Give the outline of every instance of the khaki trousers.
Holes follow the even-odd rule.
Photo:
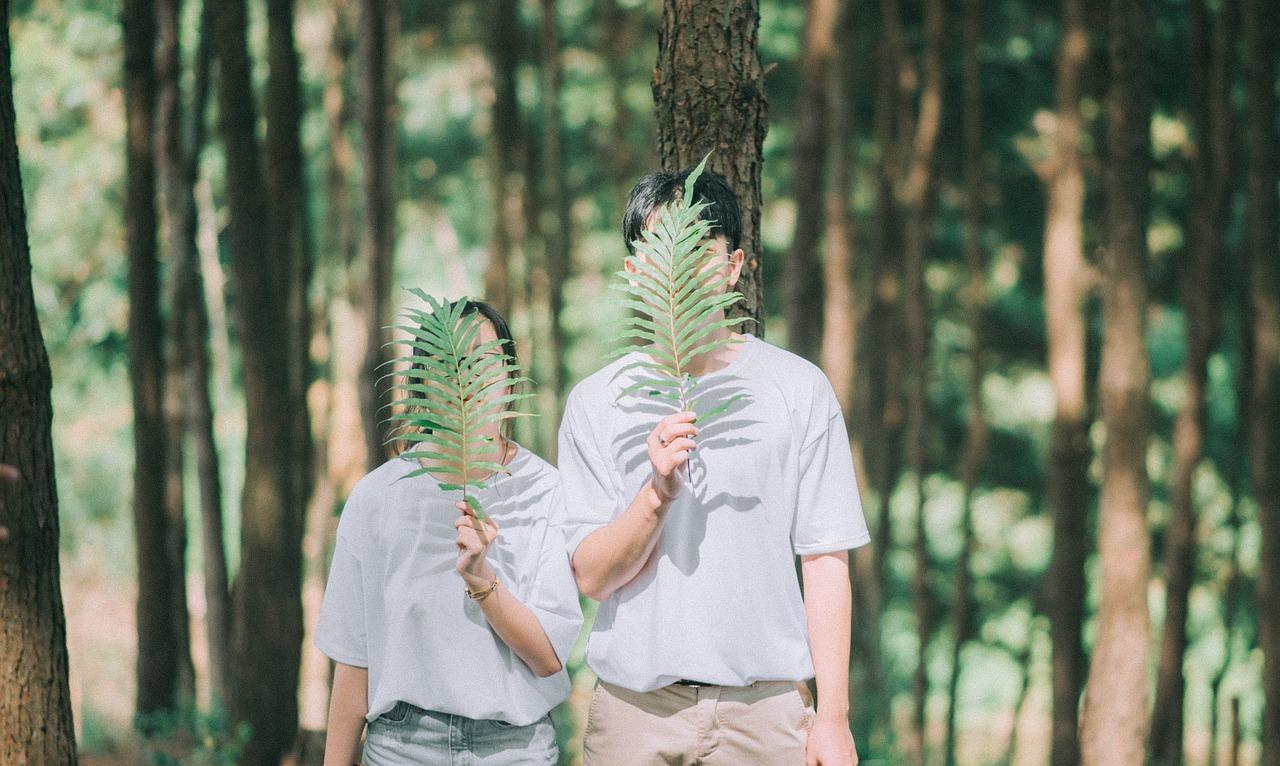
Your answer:
[[[583,748],[584,766],[803,766],[808,733],[814,720],[814,710],[807,686],[789,681],[761,681],[745,687],[671,685],[641,694],[598,680],[590,705]]]

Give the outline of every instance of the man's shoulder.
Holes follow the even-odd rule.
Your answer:
[[[765,340],[757,338],[754,353],[760,369],[766,370],[781,382],[791,386],[812,387],[830,384],[825,373],[818,365],[793,352]]]
[[[624,367],[638,357],[638,352],[632,351],[611,361],[607,364],[588,375],[571,387],[566,404],[567,409],[585,408],[589,410],[604,404],[613,405],[622,386],[620,373]]]

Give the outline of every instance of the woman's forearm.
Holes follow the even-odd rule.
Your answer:
[[[641,571],[656,547],[668,505],[662,503],[650,482],[646,482],[626,510],[612,521],[588,535],[573,553],[572,564],[575,577],[582,593],[598,601],[606,600],[614,591],[630,582]]]
[[[501,640],[538,676],[547,677],[559,671],[562,665],[541,623],[533,611],[518,599],[499,579],[497,589],[478,601],[488,623]],[[489,587],[495,577],[486,565],[486,572],[476,575],[465,574],[464,579],[471,590],[482,591]]]
[[[324,766],[350,766],[358,762],[360,741],[368,711],[368,669],[336,663],[332,686],[324,755]]]

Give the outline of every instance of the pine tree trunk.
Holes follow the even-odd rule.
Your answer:
[[[1083,239],[1085,183],[1080,154],[1082,120],[1079,107],[1082,75],[1090,50],[1082,0],[1064,0],[1057,66],[1057,122],[1052,156],[1043,173],[1047,189],[1043,261],[1049,378],[1055,394],[1055,411],[1051,437],[1047,492],[1053,515],[1054,545],[1046,589],[1052,645],[1052,766],[1077,766],[1080,759],[1078,712],[1086,669],[1082,638],[1085,604],[1085,561],[1088,551],[1089,478],[1088,399],[1086,392],[1086,337],[1085,302],[1090,291]]]
[[[800,67],[801,80],[796,114],[795,163],[792,194],[795,206],[795,224],[791,249],[786,258],[784,270],[784,303],[789,349],[810,360],[817,360],[822,346],[824,327],[823,307],[824,289],[822,265],[818,256],[818,246],[823,229],[823,207],[822,198],[826,135],[830,112],[828,80],[836,53],[835,32],[840,12],[838,0],[808,0]]]
[[[912,600],[917,630],[918,650],[914,682],[914,721],[918,743],[917,761],[923,763],[926,757],[927,653],[933,630],[928,579],[930,566],[924,507],[924,483],[927,467],[925,450],[927,418],[928,305],[924,274],[932,226],[931,216],[936,195],[935,157],[942,116],[943,75],[941,50],[944,18],[943,0],[927,0],[924,10],[924,49],[921,62],[921,89],[906,174],[899,193],[906,211],[904,312],[907,351],[905,448],[907,469],[914,487],[915,525]]]
[[[174,708],[178,701],[178,685],[183,647],[174,615],[178,587],[170,549],[172,520],[166,502],[167,451],[164,416],[163,341],[159,309],[155,147],[154,138],[156,121],[154,48],[156,36],[156,13],[154,1],[132,0],[121,9],[124,30],[126,125],[126,183],[125,206],[126,247],[129,265],[129,316],[128,351],[134,414],[134,512],[138,591],[136,620],[138,635],[136,713],[143,715]],[[146,729],[151,725],[143,718],[141,725]]]
[[[555,224],[548,237],[545,258],[546,293],[549,348],[546,353],[552,361],[546,366],[551,372],[550,390],[554,395],[554,409],[543,409],[545,419],[553,424],[559,421],[560,403],[568,389],[569,375],[567,364],[565,335],[560,323],[564,305],[564,287],[571,269],[571,254],[572,222],[570,212],[570,191],[567,187],[561,128],[561,101],[562,67],[554,0],[541,0],[540,67],[542,84],[543,176],[546,182],[546,196],[554,215]],[[550,450],[554,452],[556,439],[546,441]]]
[[[1209,45],[1208,10],[1202,0],[1192,1],[1190,17],[1191,77],[1196,144],[1193,158],[1190,231],[1187,262],[1183,270],[1182,301],[1187,318],[1187,349],[1184,376],[1186,387],[1183,403],[1174,427],[1174,460],[1170,519],[1167,531],[1165,557],[1166,605],[1149,750],[1153,764],[1181,766],[1183,755],[1184,656],[1187,646],[1188,597],[1196,574],[1196,516],[1193,481],[1203,451],[1206,410],[1207,362],[1218,332],[1220,291],[1218,255],[1227,245],[1225,238],[1231,187],[1230,147],[1229,60],[1234,42],[1230,25],[1231,1],[1223,0]]]
[[[513,220],[521,213],[519,194],[514,190],[512,176],[516,167],[515,160],[521,156],[520,116],[516,88],[516,72],[520,50],[519,16],[517,0],[497,0],[493,5],[488,38],[494,95],[491,119],[491,159],[493,211],[494,218],[489,256],[484,274],[484,299],[510,319],[515,297],[512,287],[512,257],[520,241],[513,234]]]
[[[1107,104],[1108,128],[1106,187],[1106,245],[1103,256],[1103,315],[1105,320],[1100,375],[1100,401],[1107,438],[1103,456],[1104,474],[1100,503],[1101,602],[1097,618],[1098,634],[1091,662],[1082,727],[1083,763],[1087,766],[1142,766],[1147,732],[1147,651],[1150,629],[1146,598],[1150,566],[1149,539],[1146,520],[1149,486],[1145,460],[1148,441],[1149,372],[1145,340],[1147,291],[1144,274],[1149,193],[1151,91],[1148,76],[1151,39],[1149,10],[1143,0],[1110,0],[1109,39],[1111,81]]]
[[[725,178],[741,203],[742,235],[739,245],[745,252],[745,262],[737,289],[746,297],[728,313],[732,317],[751,317],[739,328],[764,338],[760,233],[762,145],[767,129],[764,81],[758,57],[759,0],[663,0],[663,16],[658,39],[659,50],[652,85],[658,128],[658,155],[662,167],[672,170],[694,167],[708,151],[712,153],[708,166]]]
[[[391,323],[389,295],[393,274],[396,192],[396,131],[395,68],[394,45],[399,29],[399,4],[386,0],[360,0],[359,45],[360,69],[360,120],[364,139],[363,156],[364,180],[364,225],[361,238],[359,260],[365,270],[363,296],[365,335],[364,359],[359,385],[366,443],[367,465],[370,470],[383,463],[388,454],[384,442],[386,435],[380,411],[387,386],[377,382],[384,371],[378,368],[391,357],[382,346],[392,338],[383,328]]]
[[[983,404],[982,384],[985,373],[983,316],[986,309],[986,278],[982,234],[985,217],[983,194],[985,175],[983,164],[983,124],[981,66],[978,55],[983,29],[981,0],[965,0],[963,30],[964,50],[962,70],[963,87],[964,157],[966,195],[964,252],[968,273],[966,312],[971,334],[969,353],[968,418],[966,435],[958,472],[963,490],[961,525],[962,546],[955,567],[951,617],[954,633],[948,694],[949,700],[945,732],[945,764],[954,766],[958,693],[963,649],[972,634],[974,605],[970,592],[972,578],[970,570],[975,541],[973,525],[973,499],[986,453],[988,433]]]
[[[271,222],[256,133],[256,114],[246,42],[247,20],[244,0],[219,2],[217,18],[219,108],[227,168],[228,238],[242,351],[247,430],[241,533],[241,562],[233,590],[232,667],[232,715],[252,726],[252,736],[242,756],[241,764],[274,766],[292,746],[297,726],[297,689],[302,628],[300,593],[301,527],[295,456],[298,450],[290,369],[295,365],[287,314],[291,273],[290,264],[271,253]]]
[[[32,287],[24,201],[16,141],[9,36],[9,3],[0,3],[0,423],[0,518],[0,642],[0,764],[77,764],[68,673],[65,620],[59,577],[59,525],[53,455],[50,368],[38,320]]]
[[[1250,266],[1253,360],[1251,378],[1249,451],[1253,489],[1261,530],[1257,604],[1270,606],[1280,600],[1280,427],[1280,293],[1280,215],[1276,191],[1280,173],[1277,157],[1275,73],[1280,44],[1280,32],[1274,23],[1274,6],[1265,0],[1244,0],[1245,74],[1249,118],[1246,133],[1248,164],[1247,186],[1248,204],[1246,240]],[[1259,640],[1264,656],[1262,683],[1266,701],[1262,724],[1262,753],[1260,763],[1269,766],[1280,764],[1280,612],[1273,608],[1259,608]]]

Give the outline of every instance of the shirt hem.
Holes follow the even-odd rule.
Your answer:
[[[870,543],[871,537],[869,533],[834,541],[801,546],[793,546],[793,552],[797,555],[813,555],[854,549]]]

